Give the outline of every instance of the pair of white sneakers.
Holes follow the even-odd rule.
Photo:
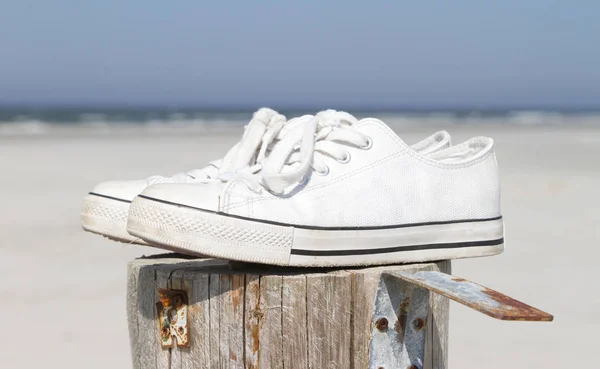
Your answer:
[[[485,137],[476,137],[451,147],[449,133],[441,131],[409,147],[382,121],[372,118],[359,120],[347,113],[330,110],[289,120],[272,110],[264,108],[255,113],[242,138],[224,157],[201,169],[168,177],[153,176],[145,180],[100,183],[85,199],[82,216],[84,229],[120,241],[146,244],[187,254],[286,266],[344,266],[388,264],[485,256],[501,253],[504,247],[503,222],[500,211],[500,185],[493,140]]]

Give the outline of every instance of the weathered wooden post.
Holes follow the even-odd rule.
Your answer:
[[[155,368],[347,368],[401,369],[447,368],[448,328],[448,297],[499,319],[516,320],[551,320],[551,316],[496,292],[450,275],[450,261],[431,263],[348,269],[291,269],[229,263],[225,261],[209,259],[181,259],[176,253],[167,256],[137,259],[129,264],[128,311],[133,367],[146,369]]]

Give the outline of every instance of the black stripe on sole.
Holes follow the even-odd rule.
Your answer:
[[[299,225],[279,222],[252,218],[224,213],[216,211],[208,210],[183,204],[176,203],[143,195],[138,195],[140,198],[165,204],[199,211],[242,220],[259,223],[288,227],[292,227],[300,229],[315,230],[338,231],[351,231],[376,230],[402,228],[425,226],[440,225],[460,223],[469,223],[493,221],[502,219],[502,216],[480,219],[470,219],[443,221],[439,221],[393,225],[356,227],[329,227],[313,226]]]
[[[482,241],[467,242],[445,243],[412,245],[384,248],[362,249],[327,250],[318,250],[292,249],[290,254],[309,256],[339,256],[362,255],[390,253],[406,251],[428,250],[439,249],[446,249],[472,247],[485,246],[494,246],[504,243],[504,238],[499,238],[501,239]]]
[[[113,200],[126,203],[131,203],[131,201],[114,197],[105,195],[92,192],[89,192],[89,195],[91,195],[99,197]]]

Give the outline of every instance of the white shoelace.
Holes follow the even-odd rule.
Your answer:
[[[265,161],[243,171],[223,173],[218,178],[224,181],[239,180],[245,182],[253,191],[260,192],[263,188],[276,195],[283,194],[286,188],[303,180],[311,169],[317,173],[325,175],[329,170],[324,160],[325,156],[332,158],[344,163],[350,161],[350,155],[344,146],[352,146],[367,149],[372,145],[369,137],[353,128],[357,122],[356,118],[347,113],[328,110],[319,113],[308,121],[287,132],[273,148]]]
[[[253,114],[253,118],[245,128],[244,133],[241,140],[229,150],[223,159],[216,160],[212,162],[205,168],[192,170],[188,172],[183,172],[177,173],[169,178],[158,176],[152,176],[147,179],[148,183],[151,184],[162,182],[166,179],[178,182],[205,180],[216,178],[222,173],[230,172],[254,165],[263,161],[268,152],[276,141],[281,138],[280,133],[286,123],[286,117],[271,109],[265,108],[261,108]]]
[[[279,134],[286,123],[286,117],[270,109],[262,108],[254,114],[254,118],[246,127],[243,137],[224,157],[222,165],[220,169],[220,173],[235,171],[245,167],[253,165],[262,161],[271,147],[273,143],[281,138]],[[256,123],[261,122],[261,124]]]

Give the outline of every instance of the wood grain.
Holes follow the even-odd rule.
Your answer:
[[[260,296],[259,309],[260,313],[259,348],[259,368],[264,369],[283,369],[282,347],[283,343],[282,332],[281,297],[282,289],[282,276],[278,275],[265,275],[260,278]]]
[[[157,340],[157,329],[158,325],[155,305],[158,300],[156,294],[156,270],[157,266],[149,265],[142,265],[139,271],[137,287],[138,297],[137,295],[138,308],[137,312],[138,328],[138,333],[136,345],[138,351],[136,354],[137,359],[133,364],[140,369],[151,368],[157,368],[156,356],[159,348],[159,343]]]
[[[307,333],[307,316],[306,297],[307,279],[305,275],[294,275],[292,276],[283,276],[282,297],[282,324],[283,346],[283,362],[286,369],[308,369]]]
[[[190,340],[190,348],[183,351],[182,358],[182,369],[205,369],[210,368],[210,339],[200,332],[209,332],[210,328],[209,284],[209,275],[206,273],[199,273],[188,270],[184,272],[183,281],[183,288],[188,294],[188,309]]]
[[[245,278],[244,319],[244,335],[245,367],[248,369],[257,369],[259,360],[259,335],[261,319],[260,302],[260,276],[255,274],[246,274]]]
[[[210,364],[210,368],[215,368],[219,369],[223,367],[221,365],[222,359],[220,347],[221,343],[220,320],[221,303],[220,294],[220,275],[216,273],[210,273],[209,278],[209,307],[210,311],[209,322],[209,331],[203,334],[208,337],[210,344],[210,356],[209,360]],[[198,334],[202,335],[203,335],[200,331]]]
[[[128,267],[128,281],[127,309],[132,355],[132,367],[142,369],[163,368],[189,369],[194,368],[294,369],[323,368],[367,368],[369,364],[369,349],[374,299],[382,272],[434,270],[450,273],[450,262],[431,263],[319,272],[294,269],[287,273],[276,270],[239,265],[232,271],[224,261],[208,260],[197,261],[169,258],[165,259],[142,259],[131,262]],[[185,291],[188,297],[188,323],[190,347],[167,349],[161,348],[156,311],[157,288],[167,288]],[[448,327],[448,299],[431,293],[424,362],[424,369],[447,369]]]
[[[308,334],[308,354],[309,368],[350,368],[350,352],[352,331],[351,312],[352,282],[351,273],[345,272],[323,274],[313,274],[307,275],[307,312]]]

